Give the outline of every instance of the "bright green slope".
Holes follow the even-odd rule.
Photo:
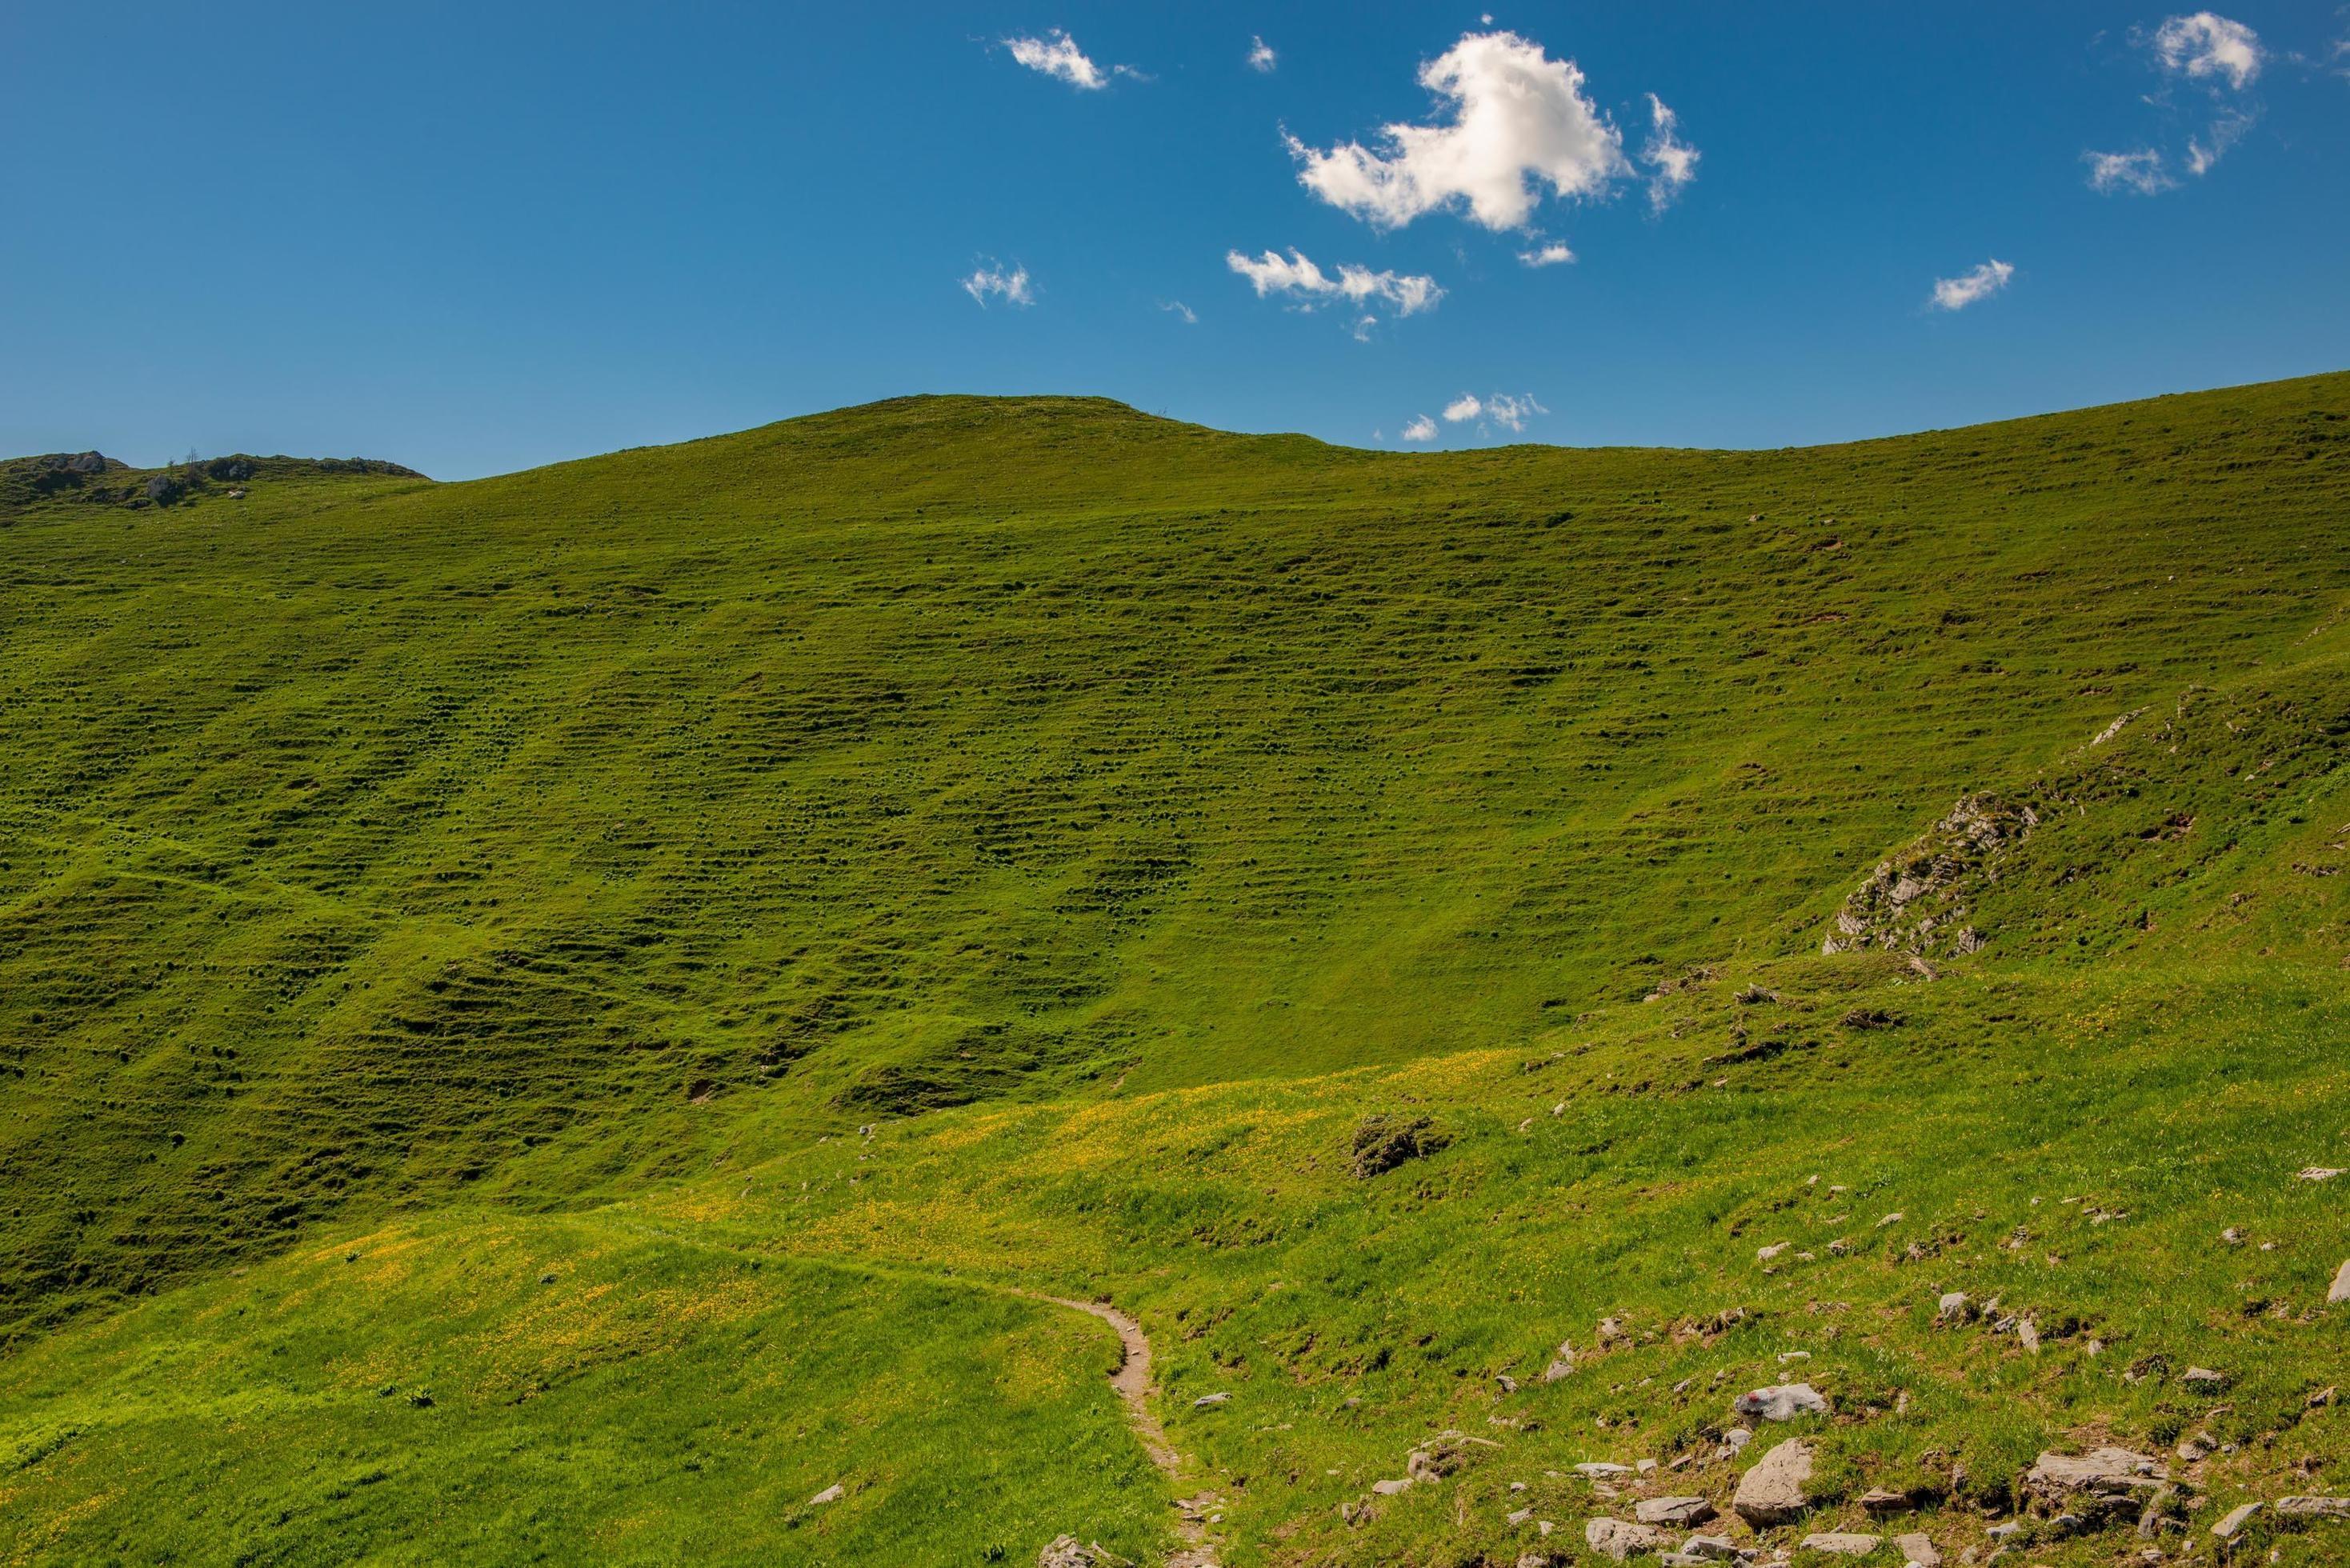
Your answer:
[[[1578,1539],[1589,1492],[1544,1475],[1582,1459],[1693,1456],[1672,1483],[1725,1498],[1736,1468],[1712,1457],[1733,1388],[1802,1374],[1830,1393],[1823,1528],[1871,1483],[1946,1494],[1928,1527],[1964,1545],[2038,1446],[2214,1431],[2213,1498],[2350,1490],[2350,1430],[2307,1395],[2350,1374],[2326,1281],[2350,1249],[2349,1183],[2295,1182],[2302,1166],[2349,1164],[2350,377],[2329,377],[1842,448],[1777,453],[1546,451],[1397,457],[1199,431],[1089,400],[913,400],[476,483],[265,472],[247,496],[132,513],[52,496],[0,520],[0,1067],[16,1075],[1,1124],[0,1532],[22,1557],[303,1561],[358,1555],[1022,1563],[1065,1528],[1135,1554],[1170,1544],[1166,1496],[1100,1385],[1107,1330],[992,1287],[1109,1294],[1153,1333],[1171,1436],[1224,1501],[1227,1563],[1515,1562],[1528,1505]],[[1970,898],[1977,956],[1816,955],[1837,904],[1871,867],[1974,790],[2035,803],[2043,825]],[[1461,1480],[1339,1516],[1441,1427],[1499,1440]],[[1367,1182],[1346,1163],[1367,1111],[1431,1116],[1451,1147]],[[1946,1288],[2030,1310],[2043,1346],[1929,1324]],[[1551,1346],[1612,1315],[1632,1337],[1561,1384],[1535,1382]],[[2224,1367],[2224,1401],[2149,1371]],[[2043,1545],[2034,1560],[2106,1562],[2111,1540]]]

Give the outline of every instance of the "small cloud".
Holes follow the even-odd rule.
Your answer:
[[[1526,422],[1534,414],[1545,414],[1549,411],[1531,395],[1513,396],[1496,394],[1486,400],[1485,413],[1492,421],[1514,433],[1523,431]]]
[[[2014,272],[2012,265],[1994,259],[1981,265],[1956,277],[1937,280],[1932,290],[1931,304],[1943,311],[1957,311],[1988,297],[2007,286]]]
[[[2252,28],[2206,10],[2189,16],[2173,16],[2162,23],[2153,36],[2153,48],[2165,70],[2192,78],[2225,78],[2233,90],[2241,91],[2258,78],[2266,56]]]
[[[1525,266],[1537,268],[1573,263],[1575,259],[1575,254],[1566,244],[1555,242],[1542,245],[1537,248],[1519,253],[1519,259]]]
[[[1662,213],[1678,196],[1682,188],[1693,180],[1700,153],[1677,138],[1678,116],[1653,93],[1647,95],[1652,112],[1652,132],[1640,155],[1653,171],[1648,185],[1652,211]]]
[[[1110,77],[1092,61],[1064,29],[1053,28],[1043,36],[1013,36],[1002,40],[1018,64],[1085,90],[1097,90],[1107,87]]]
[[[1029,275],[1024,265],[1006,272],[999,265],[991,263],[977,269],[961,282],[961,286],[977,303],[985,308],[992,296],[1015,306],[1026,307],[1035,302]]]
[[[1483,405],[1478,398],[1470,394],[1463,394],[1442,409],[1442,417],[1446,421],[1457,423],[1476,418],[1483,410]]]
[[[2147,196],[2169,188],[2175,183],[2165,171],[2162,155],[2151,147],[2117,153],[2089,151],[2082,155],[2090,167],[2088,182],[2092,189],[2106,194],[2122,190]]]
[[[2199,177],[2206,173],[2249,130],[2252,122],[2252,116],[2241,113],[2223,113],[2214,120],[2209,133],[2209,140],[2190,138],[2186,161],[2189,172]]]
[[[1372,271],[1360,265],[1341,265],[1335,279],[1295,248],[1286,259],[1272,249],[1254,258],[1234,249],[1227,254],[1228,267],[1250,281],[1259,297],[1279,295],[1296,299],[1306,307],[1343,298],[1358,306],[1383,302],[1399,317],[1408,317],[1433,307],[1445,294],[1430,276]]]
[[[1275,70],[1278,61],[1277,53],[1260,36],[1252,37],[1252,46],[1246,57],[1247,64],[1253,69],[1260,73],[1270,73]]]
[[[1437,435],[1437,426],[1433,420],[1423,414],[1416,417],[1405,425],[1400,432],[1403,440],[1415,441],[1431,441]]]
[[[1187,325],[1196,325],[1198,318],[1194,311],[1184,303],[1179,300],[1161,302],[1159,307],[1161,311],[1176,315]]]

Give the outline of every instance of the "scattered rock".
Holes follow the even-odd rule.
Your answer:
[[[1409,1477],[1396,1479],[1389,1479],[1375,1481],[1370,1489],[1375,1494],[1382,1496],[1392,1496],[1409,1490],[1414,1483]]]
[[[2298,1172],[2298,1179],[2304,1181],[2320,1182],[2329,1180],[2345,1173],[2343,1168],[2309,1167]]]
[[[2166,1483],[2168,1474],[2158,1459],[2149,1456],[2114,1447],[2102,1447],[2085,1456],[2068,1456],[2044,1451],[2022,1478],[2026,1491],[2060,1510],[2079,1507],[2097,1515],[2136,1511],[2145,1500]]]
[[[1971,940],[1954,944],[1967,951],[1981,948],[1982,936],[1963,924],[1967,897],[1976,883],[1994,879],[2003,856],[2040,825],[2033,807],[1980,794],[1960,798],[1942,820],[1895,857],[1885,861],[1845,900],[1822,944],[1823,955],[1875,948],[1908,952],[1917,959],[1951,937],[1971,936]]]
[[[1592,1550],[1615,1561],[1625,1561],[1636,1554],[1661,1551],[1669,1544],[1669,1537],[1665,1532],[1655,1527],[1602,1517],[1588,1521],[1586,1527],[1586,1541]]]
[[[2328,1290],[2327,1300],[2329,1304],[2337,1304],[2350,1300],[2350,1261],[2345,1261],[2339,1268]]]
[[[1738,1415],[1781,1422],[1790,1420],[1802,1414],[1827,1414],[1830,1408],[1829,1402],[1806,1382],[1758,1388],[1739,1396],[1733,1406]]]
[[[845,1487],[843,1483],[837,1482],[809,1498],[806,1506],[812,1507],[827,1505],[840,1501],[845,1495]]]
[[[2174,1452],[2180,1460],[2189,1463],[2199,1462],[2216,1450],[2219,1446],[2208,1432],[2199,1432],[2180,1440]]]
[[[1716,1511],[1712,1503],[1703,1497],[1676,1496],[1644,1500],[1637,1503],[1635,1510],[1636,1517],[1643,1524],[1685,1528],[1703,1523],[1713,1517]]]
[[[1577,1474],[1592,1480],[1603,1480],[1635,1473],[1630,1467],[1606,1461],[1593,1461],[1575,1464],[1572,1468]]]
[[[1727,1537],[1701,1534],[1695,1534],[1684,1541],[1680,1549],[1680,1556],[1700,1562],[1716,1562],[1739,1560],[1746,1554]]]
[[[1862,1510],[1873,1515],[1908,1511],[1915,1507],[1914,1499],[1908,1494],[1877,1487],[1864,1493],[1858,1501]]]
[[[2225,1386],[2230,1379],[2227,1374],[2209,1368],[2190,1366],[2182,1375],[2182,1382],[2188,1386],[2207,1390],[2216,1390]]]
[[[1866,1556],[1874,1552],[1882,1542],[1878,1535],[1841,1532],[1821,1532],[1805,1536],[1801,1544],[1805,1549],[1835,1555]]]
[[[1552,1360],[1544,1370],[1542,1379],[1546,1383],[1555,1383],[1571,1375],[1574,1369],[1574,1351],[1570,1341],[1563,1340],[1558,1346]]]
[[[1732,1427],[1723,1433],[1723,1448],[1732,1454],[1739,1452],[1752,1440],[1753,1434],[1750,1429],[1741,1427]]]
[[[1953,1291],[1944,1293],[1939,1300],[1937,1311],[1938,1320],[1963,1323],[1972,1316],[1972,1304],[1970,1297],[1963,1292]]]
[[[2035,1354],[2040,1350],[2041,1340],[2034,1318],[2027,1316],[2018,1324],[2016,1332],[2020,1342],[2027,1352]]]
[[[1368,1179],[1393,1169],[1409,1161],[1430,1156],[1450,1146],[1451,1137],[1434,1130],[1432,1119],[1424,1116],[1409,1119],[1377,1113],[1365,1118],[1353,1134],[1353,1173],[1359,1179]]]
[[[2273,1510],[2281,1519],[2300,1521],[2310,1520],[2350,1520],[2350,1497],[2293,1496],[2277,1500]]]
[[[1498,1444],[1490,1439],[1471,1438],[1457,1429],[1447,1429],[1428,1439],[1413,1449],[1408,1457],[1406,1473],[1417,1480],[1433,1482],[1445,1479],[1461,1469],[1468,1459],[1468,1450],[1474,1447],[1498,1448]]]
[[[1193,1408],[1203,1408],[1221,1405],[1228,1402],[1232,1396],[1228,1392],[1221,1391],[1198,1397],[1193,1402]]]
[[[2232,1510],[2212,1526],[2211,1535],[2223,1542],[2230,1542],[2235,1539],[2264,1505],[2260,1501],[2255,1501],[2241,1504]]]
[[[1792,1242],[1782,1242],[1767,1245],[1758,1249],[1756,1255],[1758,1262],[1767,1263],[1788,1251],[1792,1247]]]
[[[1911,1532],[1896,1537],[1894,1544],[1902,1554],[1908,1568],[1941,1568],[1943,1558],[1929,1538],[1922,1532]]]
[[[1797,1438],[1779,1443],[1742,1476],[1733,1496],[1732,1510],[1751,1526],[1760,1529],[1788,1522],[1801,1513],[1807,1504],[1805,1491],[1813,1473],[1813,1449],[1805,1440]]]
[[[2247,1239],[2247,1233],[2240,1227],[2231,1226],[2224,1230],[2221,1235],[2222,1243],[2231,1246],[2242,1246]]]

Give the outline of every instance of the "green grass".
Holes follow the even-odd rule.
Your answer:
[[[1673,1480],[1725,1498],[1734,1467],[1711,1456],[1735,1388],[1803,1374],[1829,1393],[1823,1529],[1870,1483],[1939,1490],[1929,1529],[1966,1544],[2040,1446],[2214,1431],[2213,1498],[2350,1490],[2350,1443],[2307,1394],[2349,1376],[2324,1288],[2350,1245],[2345,1193],[2292,1172],[2350,1160],[2342,1057],[2350,955],[2350,378],[2339,375],[1841,448],[1756,454],[1535,449],[1408,457],[1211,432],[1089,400],[916,399],[460,486],[287,465],[163,509],[0,493],[0,1514],[26,1558],[556,1557],[1021,1563],[1063,1529],[1141,1557],[1171,1543],[1167,1497],[1102,1386],[1107,1331],[999,1288],[1111,1296],[1152,1331],[1170,1435],[1223,1502],[1226,1563],[1514,1562],[1534,1506],[1567,1551],[1600,1500],[1546,1473],[1585,1458],[1692,1457]],[[1819,956],[1840,899],[1967,793],[2033,802],[2043,826],[1965,894],[1981,954]],[[1354,1126],[1380,1110],[1433,1116],[1451,1146],[1368,1182],[1346,1168]],[[1452,1481],[1340,1517],[1446,1426],[1502,1443]],[[2031,1308],[2043,1349],[1931,1325],[1944,1288]],[[1535,1382],[1550,1346],[1617,1315],[1636,1336],[1555,1386]],[[427,1261],[380,1298],[351,1288],[386,1237]],[[2232,1373],[2226,1398],[2194,1400],[2174,1376],[2191,1361]],[[2106,1562],[2112,1541],[2037,1545],[2035,1562]],[[1755,1247],[1786,1239],[1815,1255],[1764,1274]],[[836,1511],[795,1510],[835,1479],[853,1484]]]

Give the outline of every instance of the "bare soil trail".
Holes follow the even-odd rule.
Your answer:
[[[1178,1480],[1183,1459],[1171,1446],[1161,1424],[1149,1407],[1151,1347],[1138,1320],[1106,1303],[1044,1296],[1044,1301],[1099,1318],[1116,1330],[1123,1349],[1122,1360],[1111,1375],[1111,1385],[1127,1407],[1129,1420],[1151,1460],[1171,1480]],[[1203,1490],[1198,1497],[1178,1500],[1181,1519],[1179,1528],[1187,1548],[1169,1559],[1165,1568],[1217,1568],[1207,1541],[1206,1519],[1216,1503],[1211,1495]]]

